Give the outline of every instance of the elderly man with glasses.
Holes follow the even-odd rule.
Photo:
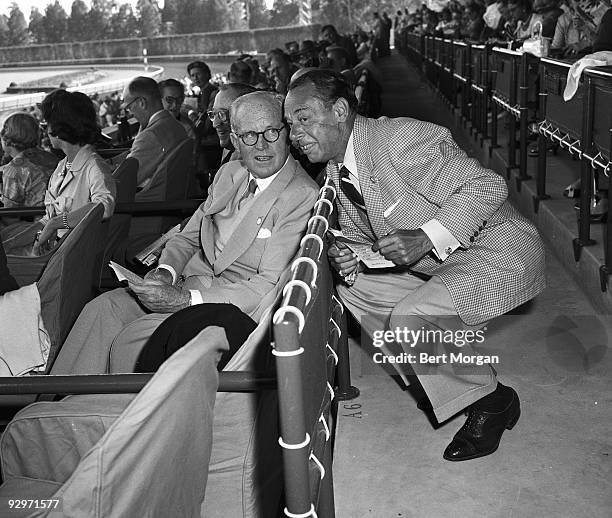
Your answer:
[[[100,296],[86,306],[71,331],[54,365],[55,374],[147,371],[154,370],[167,357],[208,325],[224,327],[227,340],[226,357],[239,347],[256,325],[281,288],[279,280],[298,248],[318,192],[317,186],[290,154],[288,134],[282,115],[282,97],[270,92],[259,91],[241,96],[230,106],[231,140],[243,159],[225,164],[211,186],[207,200],[201,205],[181,232],[168,241],[159,260],[159,266],[147,274],[142,282],[130,282],[129,289],[118,289]]]

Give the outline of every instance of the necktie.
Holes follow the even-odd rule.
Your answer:
[[[257,183],[255,179],[251,178],[248,184],[247,188],[241,197],[238,203],[238,210],[240,210],[241,206],[242,203],[248,199],[253,196],[257,188]]]
[[[339,171],[340,179],[340,186],[342,191],[349,200],[352,203],[363,210],[366,211],[365,203],[362,195],[350,180],[349,175],[349,170],[343,166]]]

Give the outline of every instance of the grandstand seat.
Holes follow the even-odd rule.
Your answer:
[[[68,235],[43,266],[43,270],[37,283],[40,296],[42,319],[50,338],[51,345],[45,373],[49,372],[62,344],[85,304],[91,299],[93,275],[92,268],[96,254],[100,252],[103,239],[102,226],[103,206],[99,203],[90,210],[76,227]],[[0,405],[3,414],[13,414],[15,407],[22,407],[35,399],[31,396],[23,396],[1,395]],[[40,265],[28,263],[26,270],[31,272],[36,270]],[[39,259],[37,258],[19,258],[23,259]]]
[[[132,219],[132,215],[127,213],[114,213],[108,222],[104,223],[108,226],[106,244],[101,261],[100,278],[100,286],[103,281],[109,280],[115,278],[107,265],[120,245],[124,242],[128,235]],[[116,203],[130,203],[134,202],[137,184],[138,161],[133,158],[126,158],[117,168],[113,173],[113,178],[116,182],[117,188]]]
[[[175,354],[163,365],[138,395],[89,395],[71,396],[59,402],[38,402],[22,410],[8,426],[0,443],[0,451],[4,483],[0,488],[0,498],[60,499],[61,516],[116,517],[164,517],[175,516],[194,517],[199,515],[206,485],[206,467],[209,462],[213,407],[203,403],[204,394],[216,391],[218,380],[216,368],[216,350],[202,348],[195,339]],[[22,509],[6,516],[41,516],[46,514],[40,510]]]
[[[62,261],[61,257],[76,255],[79,259],[74,262],[74,267],[88,271],[87,288],[91,290],[93,269],[97,253],[100,251],[103,241],[104,228],[102,222],[103,207],[99,205],[90,210],[73,230],[63,236],[56,248],[42,255],[33,257],[7,254],[7,265],[20,286],[24,286],[39,280],[51,259],[57,254],[62,254],[57,261]]]
[[[164,202],[182,200],[186,199],[193,172],[193,140],[187,139],[170,152],[158,167],[149,188],[145,191],[136,193],[136,201],[133,208],[137,209],[139,203],[156,202],[160,208],[164,208]],[[139,252],[171,227],[180,222],[180,218],[172,216],[144,216],[133,213],[131,225],[126,245],[126,257],[129,259]],[[128,203],[122,211],[130,212],[130,208]],[[162,192],[161,199],[164,201],[160,201],[160,192]]]

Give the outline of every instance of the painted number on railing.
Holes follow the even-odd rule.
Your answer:
[[[362,411],[357,409],[361,409],[361,404],[357,403],[353,403],[351,404],[345,404],[343,405],[343,409],[349,411],[357,411],[353,413],[343,414],[341,415],[344,417],[351,417],[361,419],[362,417]]]

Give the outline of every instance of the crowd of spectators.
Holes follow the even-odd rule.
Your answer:
[[[604,15],[611,7],[609,0],[604,0],[592,2],[588,0],[488,0],[484,2],[477,0],[464,1],[452,0],[439,12],[430,10],[425,4],[414,13],[409,13],[407,9],[398,11],[394,20],[395,42],[401,42],[401,34],[404,30],[414,34],[421,34],[479,42],[515,40],[519,42],[531,37],[537,30],[536,26],[541,23],[541,35],[546,38],[550,38],[552,54],[561,57],[573,57],[586,54],[592,51],[602,50],[603,42],[612,40],[612,28],[609,23],[604,23]]]

